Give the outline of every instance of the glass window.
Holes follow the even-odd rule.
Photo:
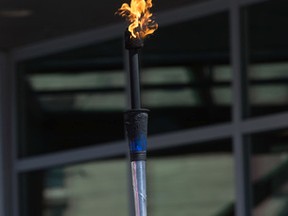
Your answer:
[[[22,157],[60,151],[124,139],[123,116],[123,112],[126,106],[125,85],[125,75],[123,69],[123,62],[122,39],[119,38],[101,43],[40,58],[22,62],[18,66],[19,74],[18,72],[19,124],[19,156]]]
[[[234,209],[233,204],[235,199],[234,190],[234,174],[233,159],[231,147],[231,140],[227,139],[204,143],[194,144],[185,146],[181,146],[150,152],[147,162],[148,180],[148,210],[151,215],[160,216],[176,216],[199,215],[204,216],[225,215],[224,212],[228,215],[234,215]]]
[[[129,211],[127,183],[127,161],[123,159],[115,159],[113,160],[99,161],[52,168],[46,170],[30,172],[22,175],[20,179],[21,203],[21,208],[20,215],[25,216],[87,216],[102,215],[113,216],[117,215],[122,216],[127,216]]]
[[[225,12],[202,18],[166,27],[159,28],[155,33],[145,44],[143,50],[142,59],[143,71],[142,69],[143,107],[151,110],[151,117],[150,126],[154,128],[153,124],[158,126],[156,130],[151,129],[149,133],[159,133],[196,127],[223,122],[231,121],[231,71],[229,57],[229,32],[228,13]],[[222,79],[223,76],[227,78]]]
[[[288,14],[287,16],[288,4],[286,0],[276,0],[274,1],[266,1],[263,3],[250,6],[246,8],[247,12],[247,24],[249,49],[248,64],[248,97],[249,111],[248,116],[258,116],[287,111],[288,99],[288,81],[288,59],[287,50],[288,46],[287,39],[287,32],[285,27],[287,24]]]
[[[287,215],[287,195],[286,197],[288,178],[287,172],[288,160],[288,156],[287,152],[288,146],[288,136],[287,129],[278,130],[254,134],[253,133],[250,137],[252,148],[252,163],[251,169],[253,185],[253,191],[254,205],[253,214],[254,216],[273,215]]]

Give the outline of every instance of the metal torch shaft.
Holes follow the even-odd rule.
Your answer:
[[[131,161],[132,179],[133,188],[134,198],[135,216],[146,216],[147,214],[147,209],[146,190],[146,165],[145,161]]]

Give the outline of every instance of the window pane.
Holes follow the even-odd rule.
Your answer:
[[[251,169],[253,184],[254,212],[253,210],[253,216],[278,215],[287,215],[287,190],[288,176],[287,172],[288,162],[288,156],[287,152],[288,146],[288,142],[287,129],[282,129],[280,130],[254,134],[251,135],[252,153],[252,165]]]
[[[19,149],[18,156],[23,157],[73,149],[88,146],[101,144],[124,139],[123,116],[123,112],[126,108],[125,83],[125,76],[123,68],[122,38],[112,40],[77,49],[55,54],[37,59],[22,62],[19,64],[18,85]],[[115,52],[109,52],[112,48]]]
[[[275,0],[273,1],[266,1],[260,4],[255,4],[246,8],[248,24],[247,28],[248,32],[249,56],[248,62],[249,62],[247,77],[248,77],[248,99],[249,111],[246,116],[258,116],[287,111],[288,99],[288,58],[287,51],[288,47],[287,38],[287,31],[285,27],[287,24],[288,16],[287,12],[288,8],[288,2],[284,0]]]
[[[127,171],[127,162],[123,159],[100,161],[54,168],[47,170],[33,172],[21,175],[21,204],[22,208],[20,212],[22,216],[89,216],[102,215],[113,216],[117,215],[122,216],[127,216],[128,212]]]
[[[141,76],[142,80],[143,107],[147,108],[151,110],[151,121],[156,120],[149,133],[159,133],[196,127],[230,121],[231,119],[231,71],[229,55],[229,30],[228,13],[224,12],[198,19],[160,28],[155,33],[145,44],[142,55],[143,69]],[[221,76],[226,78],[221,80]]]
[[[152,155],[147,162],[148,178],[148,208],[151,215],[158,216],[184,216],[191,215],[212,216],[217,215],[227,211],[228,215],[234,215],[234,211],[233,204],[235,199],[234,190],[234,176],[233,159],[231,151],[231,140],[223,140],[206,143],[196,144],[160,150],[155,153],[151,153]]]

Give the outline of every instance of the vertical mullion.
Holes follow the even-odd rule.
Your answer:
[[[233,139],[233,143],[235,167],[236,195],[236,216],[250,216],[252,208],[251,188],[250,179],[250,159],[249,144],[241,132],[240,127],[246,108],[246,103],[244,98],[248,95],[246,93],[245,79],[246,59],[247,55],[244,55],[248,48],[245,42],[246,39],[244,33],[245,29],[242,28],[242,22],[240,3],[236,0],[232,0],[230,10],[230,34],[231,52],[232,72],[233,70],[232,79],[233,110],[232,115],[234,128]]]
[[[10,54],[8,63],[8,75],[9,73],[8,79],[10,95],[10,101],[9,99],[10,109],[10,121],[11,145],[11,155],[12,165],[11,182],[12,186],[11,190],[12,198],[12,205],[11,203],[12,209],[12,216],[20,216],[19,205],[19,201],[20,191],[18,183],[19,181],[18,176],[18,172],[16,169],[16,165],[18,158],[17,159],[18,151],[18,145],[17,140],[18,142],[17,123],[18,117],[17,113],[18,109],[17,98],[17,62],[12,54]]]
[[[7,57],[5,53],[0,53],[0,216],[4,216],[7,215],[7,196],[6,183],[7,181],[5,179],[7,175],[6,175],[5,171],[7,170],[6,165],[5,148],[6,141],[5,132],[5,102],[5,75],[7,67]]]
[[[0,135],[0,139],[1,167],[0,175],[2,174],[0,182],[2,189],[0,197],[4,199],[1,203],[5,207],[1,206],[1,213],[10,216],[15,215],[14,213],[18,202],[14,202],[19,198],[15,197],[17,193],[15,185],[16,179],[14,178],[16,175],[14,152],[14,143],[15,134],[13,129],[14,125],[13,121],[16,113],[13,111],[16,107],[14,103],[14,84],[13,76],[11,68],[11,57],[9,53],[1,53],[0,56],[0,107],[0,128],[1,132]]]

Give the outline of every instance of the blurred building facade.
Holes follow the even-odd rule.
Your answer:
[[[155,216],[185,216],[189,215],[208,216],[288,216],[287,202],[288,162],[288,33],[288,2],[284,0],[184,0],[159,2],[155,1],[154,9],[159,28],[145,43],[141,56],[142,105],[149,110],[148,194],[148,214]],[[128,79],[126,75],[126,52],[123,47],[124,22],[113,14],[123,2],[94,2],[90,0],[74,1],[42,2],[25,0],[20,2],[3,1],[0,5],[0,73],[0,154],[0,216],[89,216],[96,215],[115,216],[134,215],[132,210],[129,165],[123,123],[123,112],[128,109],[129,99]]]

